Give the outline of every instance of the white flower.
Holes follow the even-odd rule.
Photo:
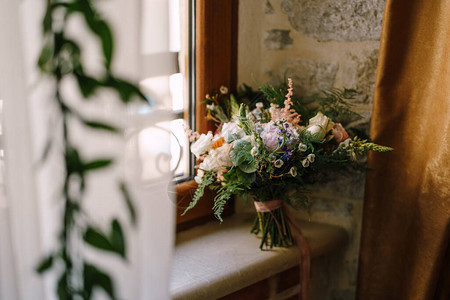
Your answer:
[[[290,172],[290,174],[294,177],[298,176],[297,175],[297,171],[296,167],[291,167]]]
[[[206,134],[201,134],[198,140],[191,145],[191,151],[197,158],[208,150],[211,146],[213,142],[212,143],[213,136],[212,132],[208,132],[207,136]]]
[[[349,138],[344,141],[340,143],[338,147],[341,148],[345,149],[349,147],[351,142],[351,139]]]
[[[283,166],[284,162],[280,159],[276,160],[274,164],[276,166],[274,167],[281,168],[279,167]]]
[[[202,178],[204,175],[204,171],[201,169],[200,168],[197,172],[197,176],[194,177],[195,182],[199,184],[202,182]]]
[[[298,147],[299,151],[303,152],[307,151],[307,147],[308,148],[306,144],[300,143]]]
[[[335,124],[331,119],[324,115],[320,112],[318,112],[317,115],[309,120],[309,124],[307,129],[306,129],[311,135],[315,136],[319,139],[323,139],[328,132],[333,128]]]
[[[220,89],[220,93],[223,94],[227,94],[228,92],[228,88],[225,86],[221,86]]]
[[[309,154],[307,157],[307,158],[309,161],[309,162],[313,163],[315,160],[315,155],[313,154]]]
[[[219,169],[223,167],[228,167],[232,165],[231,157],[230,157],[229,153],[232,146],[231,144],[224,144],[223,146],[213,150],[211,150],[204,160],[200,163],[199,168],[204,170],[206,171],[215,170]]]
[[[251,150],[251,152],[250,152],[252,156],[255,156],[258,152],[258,151],[257,147],[253,147]]]
[[[308,159],[304,159],[302,162],[302,166],[305,168],[307,168],[308,167],[310,163]]]
[[[206,105],[206,107],[207,109],[212,111],[213,110],[215,109],[215,104],[214,103],[212,104]]]
[[[263,107],[263,103],[261,102],[259,102],[255,104],[257,109],[260,109],[260,111]]]

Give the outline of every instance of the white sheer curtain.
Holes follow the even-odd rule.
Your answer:
[[[0,300],[48,300],[55,299],[55,274],[46,275],[44,279],[36,275],[34,268],[43,255],[56,247],[57,233],[60,223],[60,184],[63,172],[61,162],[57,155],[59,145],[42,167],[38,162],[49,134],[57,135],[59,130],[51,120],[57,110],[51,105],[51,85],[40,77],[35,66],[41,43],[40,32],[44,1],[28,0],[18,1],[0,0],[0,39],[2,43],[0,50],[0,97],[4,104],[2,117],[3,129],[1,138],[4,145],[5,171],[0,179]],[[125,137],[94,133],[73,125],[75,142],[80,146],[85,157],[113,156],[116,162],[113,169],[90,176],[85,204],[90,215],[104,229],[110,217],[118,217],[127,225],[128,263],[113,256],[88,249],[83,250],[85,257],[110,272],[117,283],[118,294],[120,299],[169,299],[169,275],[174,236],[174,205],[169,196],[171,173],[169,169],[169,142],[168,122],[172,115],[165,111],[148,110],[142,114],[139,105],[125,107],[111,94],[99,94],[95,105],[81,100],[76,89],[70,82],[64,88],[72,104],[84,114],[120,125],[125,129]],[[162,28],[143,29],[141,20],[143,3],[139,0],[114,0],[101,3],[101,10],[112,25],[116,38],[114,71],[134,81],[142,80],[141,75],[147,72],[142,66],[142,32],[146,30],[158,30]],[[88,70],[95,72],[99,62],[98,45],[86,35],[77,22],[71,25],[74,38],[83,39],[87,54],[83,58],[89,65]],[[139,216],[137,229],[129,226],[127,211],[117,188],[117,181],[124,178],[129,184]],[[168,17],[160,14],[161,21]],[[168,48],[164,48],[160,53],[168,52]],[[0,173],[4,167],[0,160]],[[95,298],[103,299],[99,292]]]

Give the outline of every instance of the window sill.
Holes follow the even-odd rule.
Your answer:
[[[221,224],[216,221],[177,234],[177,240],[172,267],[170,292],[173,300],[193,299],[215,299],[225,296],[297,265],[299,261],[299,254],[296,247],[284,248],[277,248],[271,251],[259,251],[260,240],[249,232],[253,221],[253,215],[242,214],[233,216]],[[300,228],[310,244],[312,258],[331,252],[346,243],[347,237],[345,230],[339,227],[304,221],[299,221]]]

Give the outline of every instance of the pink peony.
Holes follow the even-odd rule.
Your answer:
[[[263,125],[263,130],[260,135],[265,145],[265,148],[270,151],[274,151],[280,144],[280,140],[278,139],[283,139],[282,129],[278,126],[272,121]],[[284,123],[288,125],[285,130],[286,134],[290,134],[290,139],[298,139],[298,134],[294,126],[288,123]]]
[[[278,141],[280,129],[279,127],[275,125],[273,121],[270,122],[263,125],[264,129],[260,135],[265,145],[265,148],[270,151],[274,151],[279,145],[279,139]]]
[[[344,141],[350,138],[348,134],[344,128],[341,124],[342,123],[336,123],[334,127],[333,127],[331,131],[337,143],[339,144]]]

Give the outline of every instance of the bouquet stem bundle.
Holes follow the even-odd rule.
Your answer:
[[[257,212],[251,232],[257,235],[261,234],[261,238],[260,249],[262,250],[264,246],[272,248],[275,247],[288,247],[293,245],[294,241],[289,223],[289,220],[286,216],[283,205],[279,207],[272,210],[266,209],[258,210],[258,206],[254,205],[257,207]],[[265,202],[265,203],[275,202],[274,201]],[[260,202],[259,202],[261,204],[265,204]]]

